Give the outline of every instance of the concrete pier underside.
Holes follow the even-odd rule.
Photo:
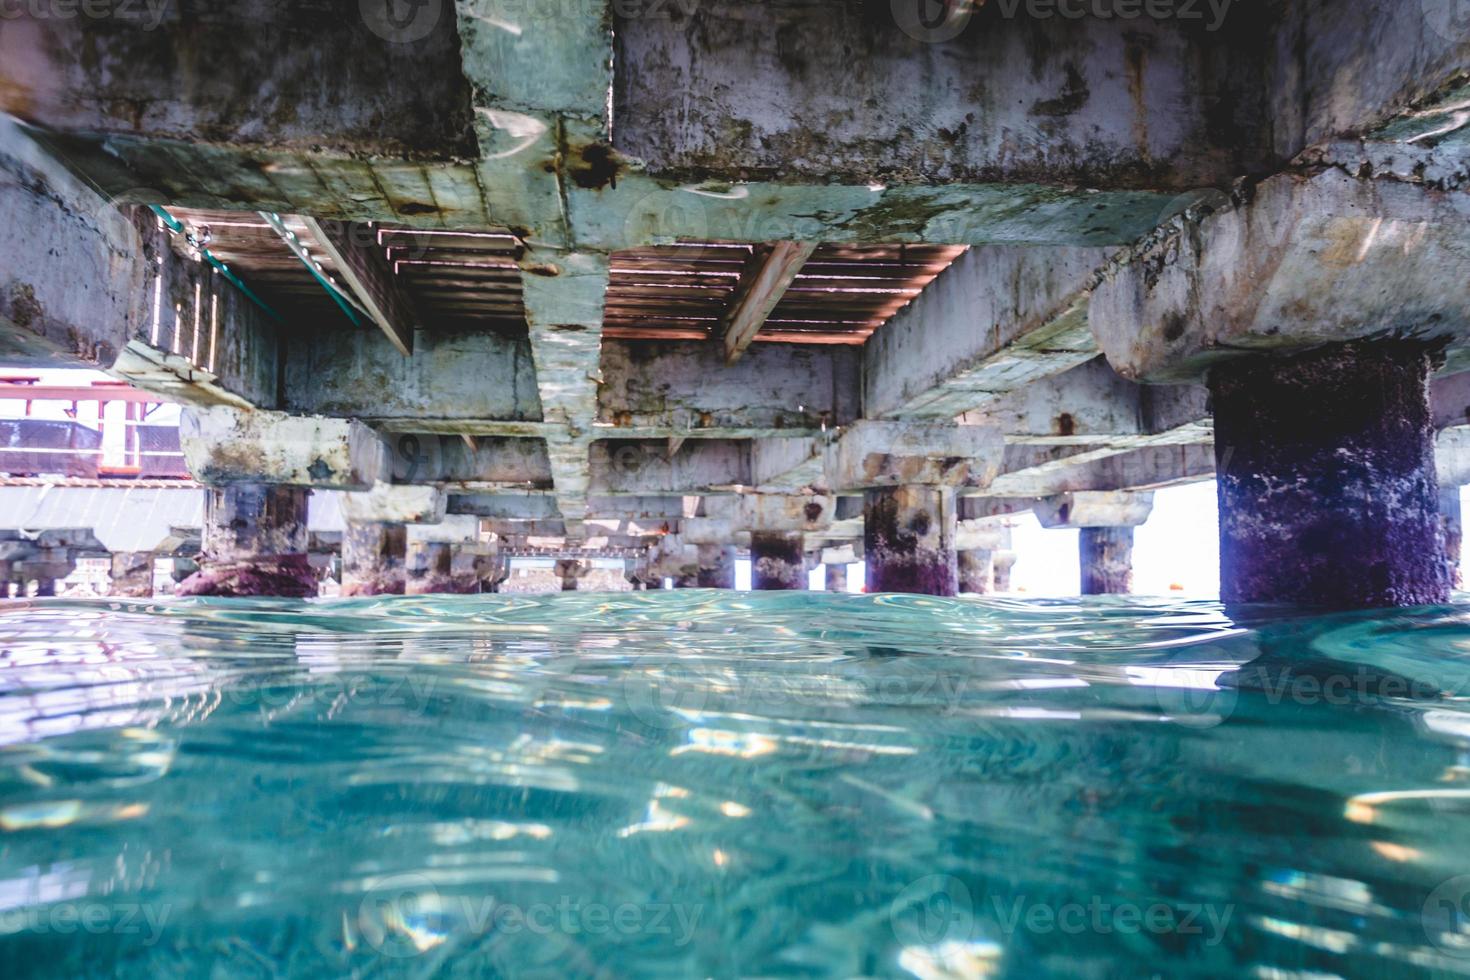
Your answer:
[[[343,548],[344,592],[475,591],[515,556],[550,557],[573,590],[594,558],[626,560],[636,581],[730,589],[736,554],[749,554],[755,588],[803,588],[819,555],[833,586],[849,563],[867,562],[869,591],[1007,592],[1015,555],[999,536],[1019,513],[1081,531],[1085,591],[1127,591],[1127,545],[1149,492],[1220,475],[1222,586],[1227,599],[1350,606],[1438,602],[1451,579],[1440,556],[1459,524],[1439,517],[1436,500],[1470,478],[1470,115],[1470,27],[1431,2],[1287,0],[1204,25],[1176,17],[1006,17],[995,4],[966,5],[954,31],[937,32],[887,4],[786,3],[636,15],[610,0],[570,0],[549,16],[510,0],[451,5],[413,31],[346,0],[302,7],[247,0],[196,18],[165,9],[156,23],[21,15],[0,23],[0,362],[93,367],[186,405],[181,442],[191,473],[212,488],[199,569],[180,589],[193,594],[315,594],[303,511],[309,490],[351,494]],[[5,574],[41,581],[66,562],[20,541]]]

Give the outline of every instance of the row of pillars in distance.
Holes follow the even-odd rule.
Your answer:
[[[1406,339],[1330,345],[1292,357],[1255,356],[1224,362],[1210,372],[1220,523],[1222,599],[1228,603],[1280,602],[1319,607],[1356,608],[1443,603],[1449,596],[1451,577],[1439,504],[1428,382],[1439,361],[1435,348]],[[180,585],[181,594],[306,596],[316,594],[316,577],[307,564],[305,523],[307,490],[247,485],[211,490],[199,572]],[[944,487],[902,486],[867,491],[865,514],[865,556],[868,591],[951,595],[959,589],[960,565],[954,547],[953,492]],[[756,588],[801,588],[807,579],[800,535],[755,531],[750,540]],[[1080,544],[1093,591],[1114,591],[1130,562],[1131,530],[1087,529]],[[344,545],[344,563],[376,546],[369,541]]]

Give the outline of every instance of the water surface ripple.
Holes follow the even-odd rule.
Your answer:
[[[327,600],[19,601],[0,603],[0,977],[1074,977],[1221,976],[1304,978],[1470,974],[1470,605],[1320,617],[1227,613],[1217,604],[1137,600],[1035,601],[697,591]]]

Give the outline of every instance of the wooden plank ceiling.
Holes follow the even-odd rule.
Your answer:
[[[755,335],[755,342],[861,344],[966,249],[962,246],[924,245],[865,246],[826,244],[818,246]],[[376,243],[415,305],[420,322],[432,330],[494,330],[520,334],[526,330],[517,261],[525,246],[509,232],[421,230],[378,225],[355,228],[354,235]],[[641,340],[709,340],[719,337],[721,321],[756,256],[756,248],[745,244],[689,242],[627,250],[612,255],[604,325],[606,337]],[[170,212],[188,226],[210,228],[209,249],[286,317],[329,324],[346,322],[333,300],[260,216],[247,212],[221,212],[174,208]],[[345,290],[340,273],[298,217],[281,217],[321,265],[323,274]]]

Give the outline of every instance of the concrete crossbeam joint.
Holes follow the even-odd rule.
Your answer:
[[[175,594],[190,596],[277,596],[303,598],[318,595],[318,580],[308,561],[307,502],[310,491],[305,488],[243,483],[211,488],[207,491],[199,570],[179,585]]]
[[[752,531],[750,543],[752,588],[756,590],[806,590],[808,581],[804,553],[802,532],[797,531]]]
[[[342,596],[402,595],[406,586],[405,566],[408,531],[402,522],[356,520],[348,518],[342,541]]]
[[[1449,579],[1444,559],[1428,388],[1433,358],[1425,346],[1405,340],[1340,344],[1289,358],[1253,358],[1221,364],[1211,372],[1210,383],[1216,418],[1222,599],[1228,603],[1279,602],[1334,608],[1367,608],[1438,603],[1448,599]]]
[[[929,486],[904,486],[868,490],[865,495],[864,540],[867,592],[899,592],[953,597],[958,591],[958,573],[955,549],[956,513],[954,493],[950,488]]]

